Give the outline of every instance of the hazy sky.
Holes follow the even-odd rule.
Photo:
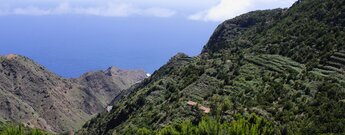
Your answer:
[[[193,56],[199,54],[202,48],[207,42],[213,31],[219,23],[225,20],[249,11],[261,9],[268,9],[291,6],[295,0],[1,0],[0,7],[0,55],[12,53],[21,54],[29,57],[56,73],[65,77],[77,77],[87,71],[104,69],[110,66],[116,66],[126,69],[143,69],[151,73],[168,61],[170,57],[179,52],[183,52]]]
[[[0,15],[31,15],[35,16],[50,15],[63,15],[67,14],[86,15],[114,17],[142,16],[161,17],[165,18],[166,17],[181,16],[192,20],[215,21],[222,21],[252,10],[285,7],[290,7],[295,0],[1,0]]]

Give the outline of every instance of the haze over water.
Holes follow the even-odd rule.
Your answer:
[[[83,16],[46,16],[42,17],[28,16],[8,16],[4,17],[0,17],[0,55],[12,53],[23,55],[33,59],[55,73],[65,77],[77,77],[88,71],[105,69],[110,66],[115,66],[125,69],[142,69],[150,73],[164,64],[174,55],[180,51],[193,56],[199,54],[202,48],[207,42],[207,40],[217,25],[217,23],[190,21],[177,18],[173,21],[170,19],[159,18],[151,19],[146,19],[138,17],[126,18],[114,18]]]

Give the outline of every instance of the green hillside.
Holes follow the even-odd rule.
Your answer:
[[[11,123],[7,123],[3,122],[0,121],[0,135],[50,135],[50,134],[44,131],[37,129],[32,129],[24,126],[20,124]]]
[[[237,126],[228,123],[236,122],[239,115],[245,120],[251,118],[253,114],[264,121],[272,124],[269,128],[275,134],[345,134],[345,128],[345,40],[345,0],[299,0],[289,9],[280,9],[251,12],[226,21],[219,25],[200,55],[195,57],[189,57],[183,54],[179,54],[172,58],[169,62],[140,84],[130,89],[130,94],[115,102],[113,110],[109,113],[104,112],[85,124],[78,134],[133,134],[145,131],[159,133],[170,127],[169,132],[177,130],[177,134],[187,127],[192,130],[201,130],[197,127],[203,123],[205,118],[209,118],[219,125],[225,125],[228,130]],[[254,134],[264,134],[260,131],[268,127],[264,126],[259,128]],[[216,128],[217,130],[209,134],[224,134],[217,132],[223,128]],[[251,131],[241,125],[238,130]],[[255,121],[249,121],[249,125],[256,125]],[[227,134],[242,134],[236,132]],[[209,128],[205,125],[202,130]],[[189,126],[177,126],[185,124]]]

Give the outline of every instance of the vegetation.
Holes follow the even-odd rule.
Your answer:
[[[131,93],[116,103],[112,112],[102,114],[85,124],[78,134],[114,134],[155,133],[170,134],[199,133],[206,130],[216,134],[220,133],[216,129],[229,133],[232,129],[240,125],[242,131],[247,133],[254,129],[260,133],[264,134],[262,128],[247,129],[243,124],[231,124],[240,121],[238,114],[244,118],[244,123],[248,120],[246,116],[253,113],[262,118],[266,118],[268,125],[264,133],[283,134],[345,134],[345,127],[345,49],[344,34],[345,28],[345,0],[299,0],[289,9],[280,9],[251,12],[224,22],[219,26],[199,56],[195,57],[190,57],[180,54],[172,58],[167,64],[157,71],[148,79],[133,89]],[[210,113],[204,113],[198,107],[187,105],[190,100],[203,106],[212,108]],[[217,127],[206,126],[202,123],[213,123]]]
[[[192,121],[186,121],[179,124],[171,125],[155,131],[151,131],[150,129],[142,128],[138,129],[136,135],[150,135],[154,134],[159,135],[226,135],[263,135],[261,134],[268,135],[274,135],[274,129],[272,124],[262,118],[258,117],[254,113],[247,118],[245,118],[240,115],[236,115],[236,119],[229,123],[227,122],[220,122],[213,118],[207,117],[203,117],[200,122],[196,125],[193,124]]]
[[[11,123],[10,124],[8,123],[4,123],[0,122],[0,135],[49,135],[48,133],[38,129],[33,129],[22,126],[24,125]]]

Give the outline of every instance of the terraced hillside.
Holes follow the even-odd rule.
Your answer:
[[[344,73],[345,69],[344,71],[345,65],[345,51],[338,51],[340,52],[336,52],[331,56],[325,60],[323,64],[318,65],[318,69],[323,70],[329,73],[331,72]]]
[[[298,0],[291,8],[260,11],[251,12],[226,21],[219,25],[200,55],[193,57],[180,54],[172,58],[169,62],[140,84],[132,88],[128,95],[119,100],[114,105],[116,109],[102,113],[85,124],[78,134],[111,134],[162,133],[172,134],[181,132],[196,133],[196,131],[185,131],[190,127],[202,125],[201,132],[206,133],[220,134],[219,128],[205,125],[202,117],[210,117],[218,122],[212,125],[226,125],[231,122],[236,122],[238,114],[249,119],[252,113],[256,114],[273,124],[274,134],[344,134],[345,116],[345,75],[342,70],[343,64],[343,51],[345,47],[345,0]],[[210,113],[207,113],[191,103],[196,103],[210,109]],[[225,128],[229,131],[234,127]],[[250,128],[243,128],[244,132]],[[174,126],[182,123],[183,126]],[[261,133],[254,131],[250,133]],[[187,119],[187,124],[183,124]],[[188,123],[189,119],[192,124]]]

